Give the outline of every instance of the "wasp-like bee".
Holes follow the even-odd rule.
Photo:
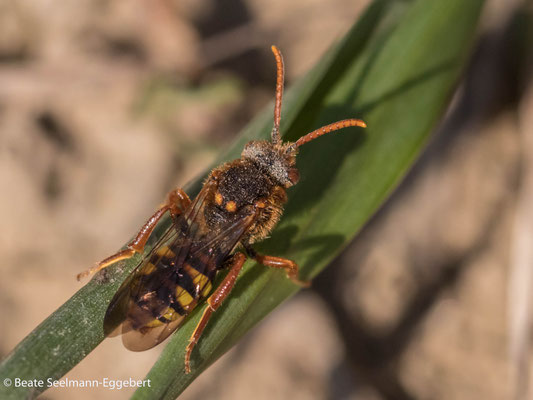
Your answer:
[[[104,323],[105,335],[112,336],[121,333],[125,347],[134,351],[142,351],[151,348],[164,340],[181,325],[187,315],[206,297],[208,304],[189,341],[185,356],[185,372],[190,373],[190,356],[210,317],[232,290],[240,271],[248,257],[266,266],[283,269],[294,283],[305,287],[309,283],[299,280],[297,263],[287,259],[258,254],[251,245],[266,238],[279,221],[287,198],[286,189],[298,183],[299,174],[295,164],[299,147],[323,134],[347,127],[365,127],[366,123],[357,119],[348,119],[325,126],[302,137],[293,143],[282,143],[279,130],[284,78],[283,56],[276,47],[272,46],[277,66],[277,79],[273,128],[270,141],[252,141],[245,146],[240,159],[225,163],[211,171],[197,197],[192,202],[183,190],[177,189],[169,193],[167,201],[145,224],[127,248],[103,260],[93,268],[78,275],[78,279],[142,252],[149,237],[158,222],[165,213],[170,213],[173,223],[149,253],[130,275],[115,294],[106,312]],[[214,276],[222,269],[230,270],[218,287],[213,291]]]

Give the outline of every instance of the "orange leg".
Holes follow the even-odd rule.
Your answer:
[[[246,250],[250,257],[259,263],[266,266],[274,268],[281,268],[285,270],[288,278],[296,284],[302,287],[309,287],[311,283],[310,281],[303,281],[298,278],[299,272],[298,266],[295,262],[291,260],[273,256],[264,255],[260,255],[255,252],[255,250],[248,246],[245,246]]]
[[[170,214],[171,212],[172,217],[176,217],[183,213],[190,205],[191,201],[188,196],[183,190],[178,188],[172,191],[168,194],[168,199],[165,205],[169,206]]]
[[[142,253],[148,239],[159,221],[165,212],[169,211],[173,218],[181,214],[190,204],[190,200],[186,193],[180,189],[175,189],[169,193],[167,202],[150,217],[140,230],[134,239],[128,244],[126,249],[122,250],[111,256],[106,258],[93,267],[77,275],[78,281],[85,277],[93,274],[121,260],[128,259],[132,257],[135,253]]]
[[[192,352],[207,324],[213,312],[216,311],[231,291],[240,272],[246,260],[246,256],[242,253],[238,252],[233,257],[232,264],[229,272],[225,278],[212,295],[207,300],[208,305],[204,311],[200,320],[189,340],[186,350],[185,357],[185,372],[190,374],[190,358]]]
[[[263,255],[257,255],[255,259],[259,263],[269,267],[277,268],[281,268],[285,269],[288,278],[293,282],[298,285],[302,287],[310,287],[311,283],[310,281],[303,281],[298,278],[299,272],[298,266],[295,262],[291,260],[273,256]]]

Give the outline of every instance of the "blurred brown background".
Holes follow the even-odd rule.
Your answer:
[[[274,95],[275,68],[269,45],[276,44],[284,51],[288,85],[307,71],[333,42],[344,34],[368,2],[355,0],[305,1],[214,0],[62,1],[60,6],[49,1],[0,1],[0,236],[1,269],[0,292],[0,357],[5,355],[40,322],[81,287],[74,275],[115,251],[135,232],[173,186],[182,186],[205,167]],[[361,400],[394,399],[528,399],[531,331],[530,326],[533,205],[533,91],[530,84],[533,51],[531,2],[488,0],[470,66],[443,123],[409,176],[351,246],[307,289],[279,308],[183,393],[182,399],[340,399]],[[164,346],[144,353],[128,353],[116,339],[105,341],[66,376],[72,379],[142,379]],[[132,390],[53,389],[40,396],[49,399],[128,398]]]

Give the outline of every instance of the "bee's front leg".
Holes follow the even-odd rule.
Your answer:
[[[126,249],[120,251],[113,255],[106,258],[93,267],[78,274],[77,279],[78,281],[85,277],[93,274],[121,260],[128,259],[132,257],[135,253],[142,253],[148,239],[165,212],[169,211],[172,217],[174,218],[181,214],[191,203],[190,199],[182,189],[175,189],[168,194],[168,199],[148,220],[143,226],[133,240],[128,244]]]

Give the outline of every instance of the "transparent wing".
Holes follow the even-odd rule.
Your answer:
[[[122,333],[124,346],[133,351],[141,351],[153,347],[164,340],[179,327],[185,318],[203,297],[206,297],[211,288],[211,281],[217,268],[227,257],[253,222],[256,215],[252,207],[244,207],[235,214],[234,218],[223,225],[215,232],[208,229],[203,212],[211,191],[216,187],[212,184],[207,183],[188,209],[175,222],[175,226],[168,231],[150,253],[121,286],[110,303],[104,322],[104,332],[110,336]],[[193,291],[187,287],[192,281],[194,285]],[[189,264],[195,264],[194,270]]]

